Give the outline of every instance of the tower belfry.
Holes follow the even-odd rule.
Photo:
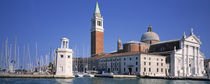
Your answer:
[[[91,20],[91,56],[94,56],[95,55],[104,53],[104,43],[103,34],[104,30],[103,25],[103,17],[101,15],[99,7],[98,2],[96,4],[95,11]]]

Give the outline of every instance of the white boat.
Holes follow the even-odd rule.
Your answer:
[[[89,74],[90,77],[95,77],[95,75],[93,74]]]
[[[82,73],[75,73],[75,77],[84,77],[84,74]]]
[[[85,77],[95,77],[93,76],[95,75],[86,73],[82,76]]]

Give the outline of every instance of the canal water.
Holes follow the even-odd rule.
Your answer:
[[[120,78],[122,79],[118,78],[81,78],[65,79],[40,79],[24,78],[0,78],[0,84],[210,84],[210,81],[202,81],[186,80],[173,80],[157,79],[148,79],[138,78],[128,79]]]

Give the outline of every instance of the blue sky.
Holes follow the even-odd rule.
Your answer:
[[[49,53],[50,49],[54,49],[60,47],[60,40],[62,37],[66,37],[70,39],[70,47],[74,49],[77,45],[77,51],[81,57],[83,51],[90,53],[90,38],[91,18],[92,18],[96,2],[96,0],[0,0],[0,49],[1,51],[7,37],[9,39],[9,43],[14,47],[14,37],[17,36],[17,44],[20,48],[20,55],[23,51],[23,46],[29,44],[30,49],[32,58],[35,56],[35,43],[39,44],[38,45],[38,52],[39,56]],[[206,55],[206,58],[210,58],[210,54],[209,50],[210,46],[210,38],[209,40],[210,32],[210,1],[208,0],[98,0],[101,12],[104,19],[104,48],[105,52],[115,51],[117,47],[116,46],[117,40],[119,36],[123,43],[127,42],[131,40],[140,41],[141,35],[146,31],[149,24],[152,24],[153,29],[159,36],[161,41],[176,39],[181,38],[184,31],[189,36],[191,26],[194,28],[194,33],[201,38],[202,43],[201,48],[202,52]]]

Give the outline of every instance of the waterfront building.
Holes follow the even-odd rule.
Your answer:
[[[72,64],[72,56],[73,52],[72,49],[69,48],[69,39],[65,38],[62,38],[61,41],[61,47],[59,48],[55,51],[56,61],[56,66],[55,77],[73,77],[73,74],[72,67],[73,69]]]
[[[117,48],[116,52],[106,53],[104,53],[103,44],[103,35],[104,31],[103,26],[103,19],[100,12],[99,7],[97,2],[95,10],[94,17],[91,21],[92,22],[91,33],[91,57],[89,58],[84,58],[89,60],[84,63],[84,60],[79,60],[81,64],[80,70],[95,70],[101,72],[111,72],[115,74],[135,74],[143,76],[160,76],[183,77],[203,77],[205,73],[204,66],[204,55],[200,50],[201,40],[193,33],[193,29],[191,29],[191,32],[189,36],[184,33],[183,37],[182,37],[178,39],[165,41],[160,41],[159,35],[153,31],[153,29],[151,25],[148,26],[148,31],[143,34],[142,35],[140,41],[130,41],[122,44],[121,40],[119,38],[117,41]],[[92,33],[94,32],[100,32],[100,34]],[[88,68],[84,66],[88,65]]]

